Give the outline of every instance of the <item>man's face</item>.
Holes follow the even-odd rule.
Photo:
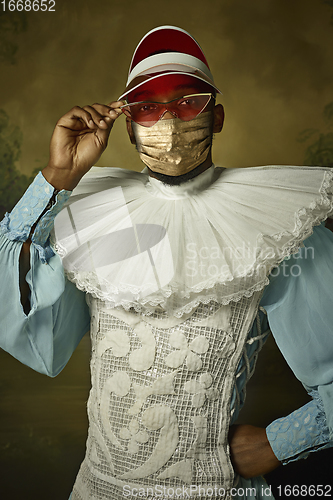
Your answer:
[[[130,93],[127,97],[127,101],[130,103],[134,102],[147,101],[166,103],[178,98],[188,95],[200,93],[207,93],[212,91],[211,87],[203,82],[195,78],[182,75],[169,75],[169,76],[158,78],[149,82]],[[149,170],[150,175],[170,184],[179,184],[196,176],[211,166],[212,161],[210,152],[209,155],[203,163],[187,173],[179,176],[172,176],[161,173],[153,172]],[[212,122],[213,120],[212,134],[220,132],[223,125],[224,114],[222,105],[214,105],[214,101],[212,98],[203,112],[212,112]],[[132,143],[136,145],[135,137],[132,128],[132,121],[127,117],[127,129]],[[161,118],[162,120],[175,119],[174,115],[167,110]]]

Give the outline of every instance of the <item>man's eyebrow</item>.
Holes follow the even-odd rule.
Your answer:
[[[156,95],[156,91],[147,90],[143,90],[136,93],[135,94],[135,100],[137,101]],[[173,90],[190,89],[195,91],[198,92],[198,88],[194,85],[184,84],[180,84],[172,88]]]
[[[147,97],[154,95],[154,92],[147,90],[143,90],[135,94],[135,100],[141,100],[138,98]]]
[[[193,85],[185,84],[180,84],[174,87],[175,90],[186,88],[195,88],[195,85],[191,86]]]

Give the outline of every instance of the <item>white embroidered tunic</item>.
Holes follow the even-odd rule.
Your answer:
[[[81,467],[73,492],[73,499],[103,498],[108,490],[108,498],[121,499],[127,488],[149,492],[164,488],[176,489],[196,485],[203,489],[211,487],[218,488],[221,497],[233,486],[234,476],[227,445],[230,415],[230,399],[235,382],[236,368],[244,346],[246,336],[256,313],[259,293],[227,306],[220,306],[215,303],[199,306],[195,311],[178,319],[159,314],[144,316],[134,311],[106,308],[100,300],[91,298],[90,305],[92,316],[92,387],[88,404],[90,426],[86,457]],[[192,492],[192,498],[199,496]],[[156,497],[147,493],[148,498]]]
[[[88,406],[90,427],[86,455],[73,490],[72,500],[95,500],[124,498],[124,488],[142,488],[149,498],[158,498],[156,488],[201,487],[201,493],[193,492],[192,497],[210,498],[207,488],[219,488],[221,497],[229,498],[234,481],[227,440],[230,421],[230,403],[239,361],[244,353],[247,335],[256,316],[262,289],[268,282],[267,273],[288,255],[297,251],[303,239],[311,233],[313,225],[323,220],[333,205],[330,200],[332,173],[329,169],[302,168],[301,182],[299,167],[280,167],[224,170],[212,168],[182,186],[170,187],[144,175],[119,171],[94,176],[94,171],[74,192],[69,205],[55,220],[55,247],[62,256],[67,275],[80,288],[90,292],[89,304],[92,318],[92,386]]]

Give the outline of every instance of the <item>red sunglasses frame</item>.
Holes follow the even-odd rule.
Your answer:
[[[166,112],[170,112],[172,114],[177,118],[179,118],[183,121],[189,121],[197,117],[207,106],[212,98],[215,102],[215,96],[211,93],[197,93],[195,94],[191,94],[176,98],[172,100],[167,102],[149,101],[140,101],[132,103],[127,103],[119,107],[124,114],[132,120],[141,125],[147,127],[153,126],[163,117]],[[175,113],[175,110],[170,108],[168,105],[177,101],[188,98],[198,96],[209,96],[209,98],[200,111],[189,119],[190,120],[185,120]],[[157,104],[161,106],[161,110],[158,111],[158,118],[153,120],[148,120],[145,122],[141,120],[139,121],[133,119],[131,112],[128,108],[132,106],[138,105],[139,104]]]

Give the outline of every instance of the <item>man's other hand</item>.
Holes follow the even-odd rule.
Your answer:
[[[249,478],[266,474],[278,467],[281,464],[274,454],[267,438],[265,429],[249,425],[234,425],[230,427],[229,435],[229,439],[231,458],[235,471],[245,478]]]
[[[73,190],[85,173],[97,162],[107,145],[110,132],[115,121],[121,113],[120,107],[123,103],[120,101],[117,102],[112,102],[108,105],[96,104],[85,106],[83,108],[76,106],[63,116],[57,123],[51,139],[50,150],[50,159],[47,167],[43,170],[43,174],[47,181],[57,189],[62,189]]]

